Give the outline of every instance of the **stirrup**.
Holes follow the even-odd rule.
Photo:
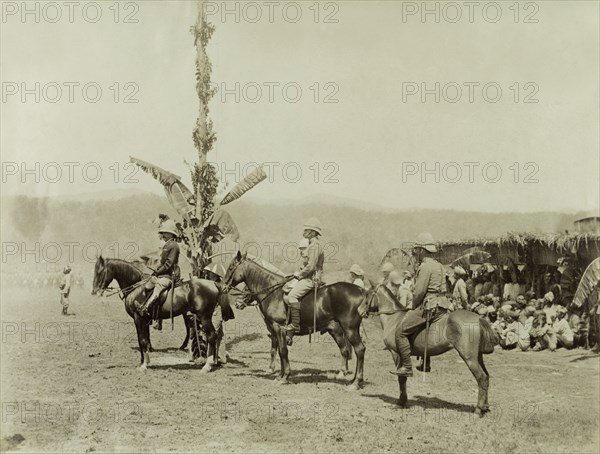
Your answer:
[[[390,371],[391,374],[396,375],[400,377],[411,377],[413,376],[412,369],[411,367],[410,369],[403,366],[398,370],[396,371]]]

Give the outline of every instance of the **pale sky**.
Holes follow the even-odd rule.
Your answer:
[[[323,194],[369,201],[391,208],[447,208],[488,211],[597,210],[600,203],[599,101],[599,2],[590,1],[521,2],[517,17],[513,1],[500,3],[502,16],[493,24],[498,11],[477,6],[470,21],[468,7],[460,2],[462,18],[451,24],[458,11],[445,3],[429,2],[440,10],[439,24],[432,14],[421,18],[421,2],[322,2],[315,22],[315,2],[298,2],[303,17],[292,23],[297,11],[290,2],[275,2],[271,24],[268,4],[255,2],[263,17],[251,24],[258,10],[229,1],[229,9],[239,8],[240,16],[221,16],[222,1],[209,5],[220,10],[210,17],[217,29],[209,47],[214,83],[231,91],[223,101],[219,92],[209,105],[218,139],[209,160],[228,166],[231,184],[254,162],[272,162],[272,182],[265,181],[245,197],[280,200]],[[130,154],[178,174],[191,186],[185,161],[196,160],[191,134],[199,106],[195,91],[193,38],[188,29],[195,22],[196,2],[122,2],[117,23],[113,1],[100,3],[102,16],[96,24],[85,20],[82,10],[89,2],[79,2],[70,24],[68,7],[57,1],[63,16],[52,24],[57,12],[39,2],[39,24],[34,13],[22,18],[21,2],[3,2],[1,41],[2,110],[1,139],[3,169],[2,194],[71,194],[121,188],[136,188],[161,193],[163,187],[140,170],[132,176],[137,183],[126,182],[131,169],[123,169]],[[85,101],[81,88],[89,82],[88,97],[95,97],[95,85],[103,89],[97,103]],[[22,170],[34,168],[38,161],[40,182]],[[297,102],[291,102],[298,86],[303,91]],[[93,19],[96,11],[87,6],[86,19]],[[421,88],[431,90],[422,103]],[[74,83],[72,104],[67,83]],[[123,23],[128,14],[139,23]],[[128,94],[139,103],[123,103]],[[31,90],[22,103],[22,88]],[[37,81],[41,102],[35,102]],[[119,163],[121,170],[117,175],[113,163]],[[435,103],[437,82],[440,101]],[[117,84],[120,100],[114,101]]]

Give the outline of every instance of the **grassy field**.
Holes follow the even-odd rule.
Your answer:
[[[306,337],[296,341],[290,352],[293,385],[276,385],[268,373],[269,343],[261,317],[253,307],[236,312],[236,319],[227,323],[227,344],[231,359],[225,366],[209,374],[200,374],[200,366],[188,362],[186,353],[176,350],[184,336],[182,319],[176,320],[173,332],[168,321],[163,332],[151,334],[156,352],[151,354],[151,367],[145,374],[136,368],[139,362],[135,330],[118,297],[97,298],[76,290],[72,296],[71,316],[61,317],[58,293],[1,291],[2,336],[1,354],[2,450],[86,452],[98,451],[319,452],[484,452],[501,453],[524,452],[595,452],[599,451],[599,357],[584,350],[548,352],[505,352],[498,349],[484,358],[491,376],[490,395],[491,413],[481,419],[472,414],[477,396],[476,382],[455,351],[432,360],[433,371],[424,378],[420,373],[409,381],[409,409],[400,409],[395,405],[398,389],[389,352],[384,351],[377,317],[365,320],[367,350],[364,387],[358,392],[345,389],[351,375],[345,380],[336,379],[335,370],[339,364],[339,352],[330,337],[318,337],[310,345]]]

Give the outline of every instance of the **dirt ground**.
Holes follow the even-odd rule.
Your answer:
[[[328,336],[319,336],[309,345],[307,336],[296,341],[290,354],[294,384],[277,386],[267,372],[270,345],[260,314],[252,307],[236,313],[236,319],[227,323],[227,347],[232,360],[209,375],[200,373],[200,366],[188,362],[186,353],[176,350],[184,338],[183,320],[176,320],[174,332],[167,321],[162,333],[151,333],[156,352],[151,354],[151,368],[145,373],[138,370],[139,356],[134,327],[117,295],[110,298],[94,297],[77,288],[72,295],[71,316],[61,317],[58,293],[1,290],[2,341],[1,352],[2,450],[77,452],[107,451],[310,452],[570,452],[599,452],[599,430],[600,358],[584,350],[548,352],[495,352],[484,359],[491,376],[490,395],[491,413],[481,419],[472,414],[478,393],[475,380],[455,351],[433,359],[432,372],[424,377],[419,373],[409,381],[409,409],[397,408],[398,389],[390,353],[384,351],[377,317],[364,321],[367,348],[364,386],[359,392],[345,389],[351,377],[341,380],[334,373],[340,362],[339,350]]]

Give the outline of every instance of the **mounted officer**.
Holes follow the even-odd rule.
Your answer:
[[[412,377],[411,348],[408,337],[422,330],[427,324],[427,319],[438,318],[446,312],[450,304],[444,295],[446,291],[444,266],[431,256],[438,251],[433,238],[430,233],[423,233],[418,236],[412,253],[419,265],[415,280],[412,310],[407,313],[399,325],[396,335],[396,346],[399,353],[402,366],[397,372],[398,376]],[[417,369],[429,371],[429,364],[422,365]]]
[[[179,280],[180,272],[178,262],[180,251],[179,246],[176,240],[178,233],[177,226],[173,220],[167,218],[158,229],[159,237],[165,243],[162,248],[159,267],[152,274],[151,281],[154,285],[153,292],[149,299],[139,308],[139,312],[143,315],[149,314],[154,304],[163,290],[169,287]],[[160,330],[162,327],[162,320],[155,320],[154,328]]]
[[[288,296],[290,315],[290,322],[286,327],[286,333],[288,337],[288,344],[291,345],[294,334],[300,333],[300,299],[309,291],[319,284],[323,269],[324,255],[323,249],[318,238],[322,235],[322,230],[320,221],[315,218],[310,218],[304,225],[303,237],[308,240],[309,244],[306,250],[306,257],[304,266],[293,274],[297,281],[293,285]]]

